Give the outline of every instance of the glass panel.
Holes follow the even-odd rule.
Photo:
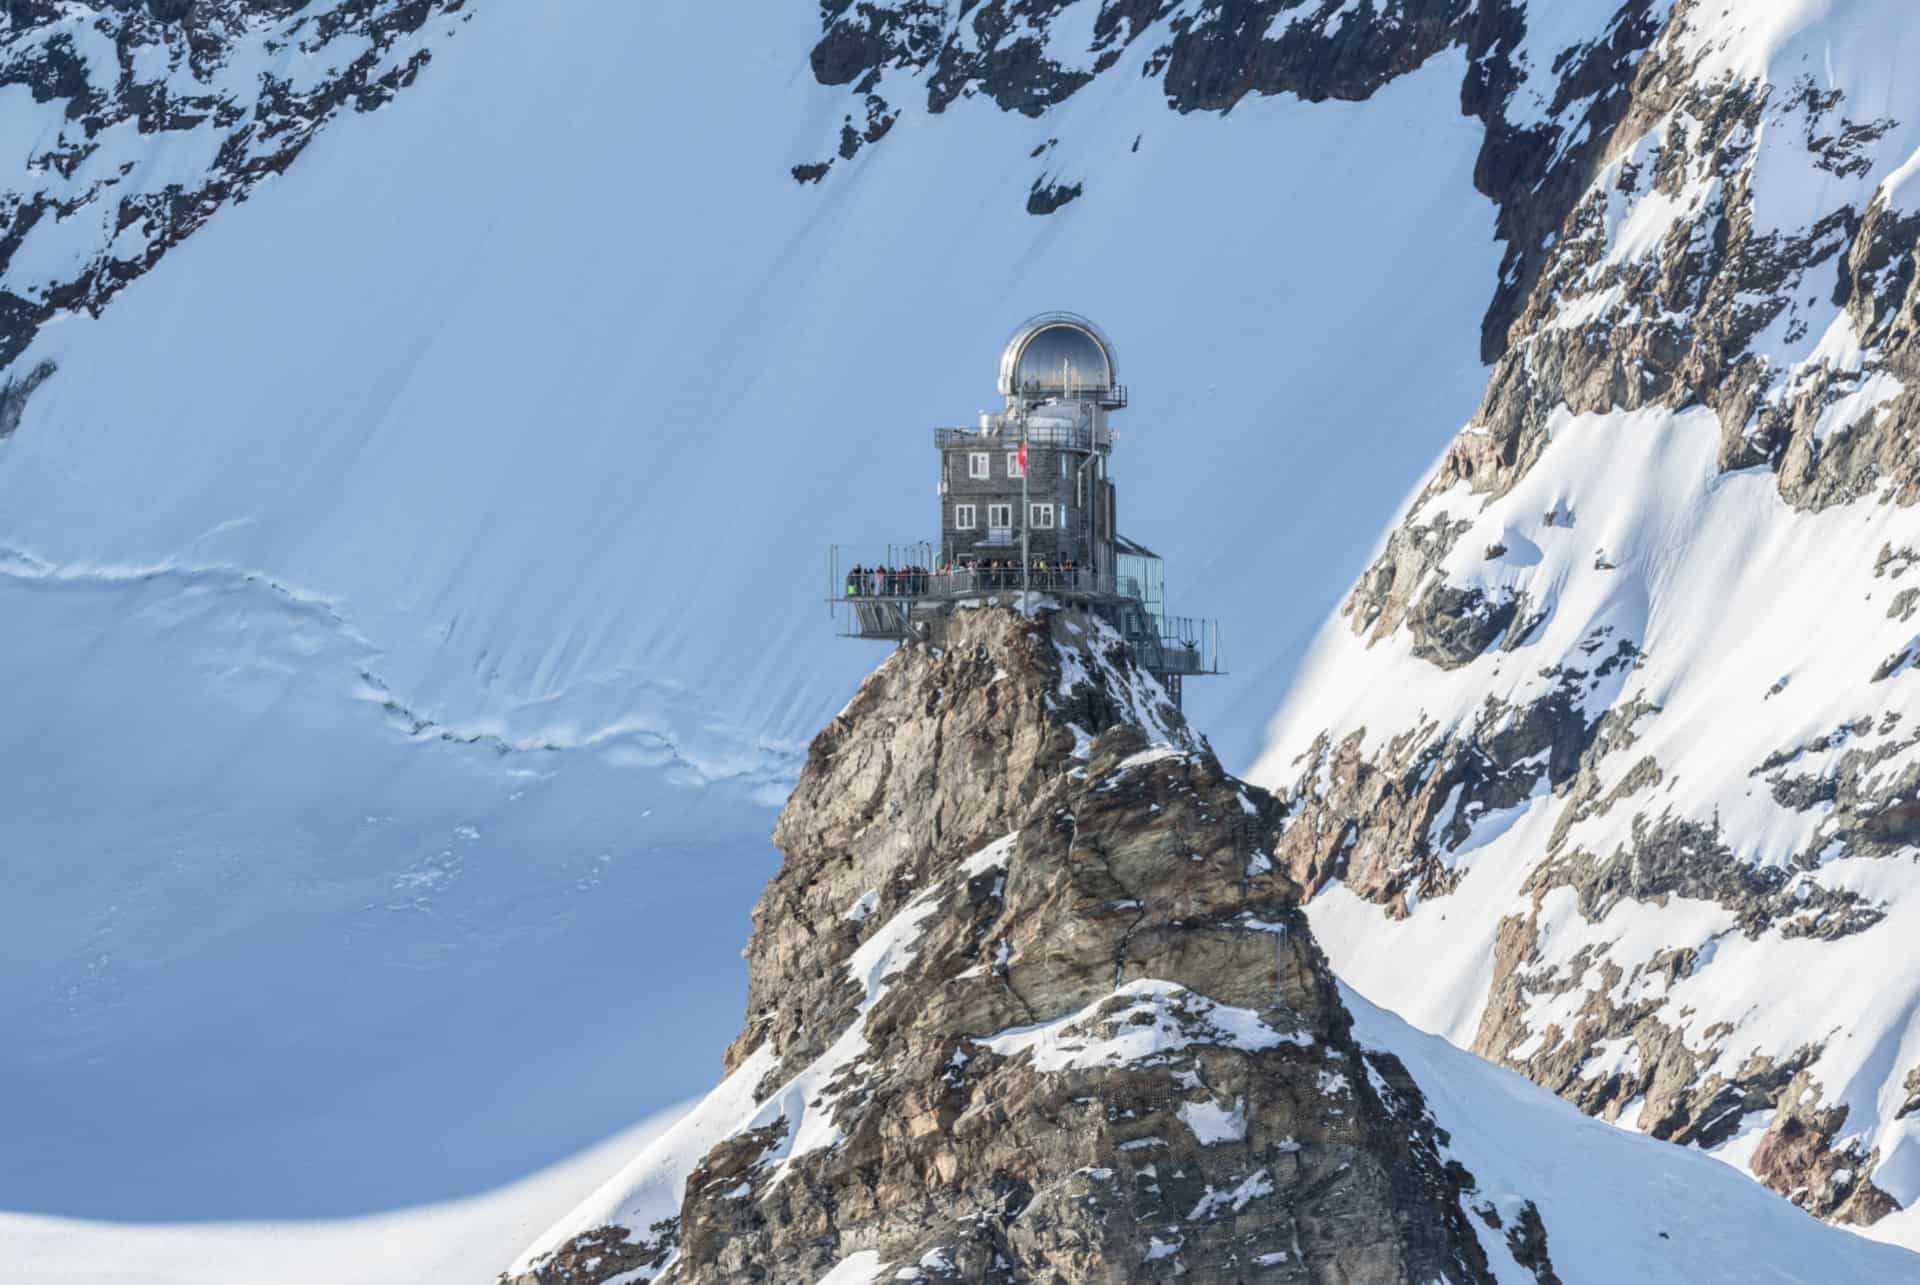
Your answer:
[[[1131,592],[1138,592],[1155,632],[1164,632],[1165,603],[1164,564],[1160,558],[1120,552],[1116,557],[1116,573],[1121,582]]]
[[[1100,344],[1084,331],[1065,322],[1041,328],[1028,342],[1021,353],[1015,383],[1022,394],[1052,394],[1069,395],[1088,390],[1105,390],[1112,382],[1106,356]]]

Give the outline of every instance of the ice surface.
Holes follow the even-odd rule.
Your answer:
[[[1131,60],[1041,123],[962,101],[938,121],[907,113],[891,138],[807,188],[787,168],[832,152],[847,98],[811,79],[816,13],[798,5],[741,25],[692,0],[583,0],[563,25],[536,6],[478,5],[409,91],[379,113],[343,116],[284,174],[215,218],[104,311],[46,327],[25,360],[60,363],[0,452],[0,595],[5,601],[0,853],[13,893],[0,904],[0,1126],[9,1141],[0,1207],[75,1218],[136,1220],[342,1218],[452,1201],[511,1184],[705,1085],[739,1014],[745,911],[773,862],[764,837],[806,740],[882,653],[833,640],[821,607],[825,544],[920,537],[932,523],[926,427],[989,404],[998,343],[1025,313],[1065,305],[1096,315],[1124,348],[1134,400],[1116,467],[1136,533],[1170,558],[1175,610],[1214,610],[1249,647],[1235,677],[1189,687],[1189,709],[1228,755],[1249,750],[1317,621],[1360,567],[1378,522],[1478,395],[1477,327],[1498,252],[1471,177],[1479,127],[1458,115],[1459,58],[1441,59],[1365,104],[1248,101],[1228,117],[1174,115]],[[151,142],[123,130],[91,160],[160,184],[205,162],[208,134]],[[1087,195],[1048,219],[1025,214],[1028,149],[1058,136],[1045,164],[1088,179]],[[47,280],[78,251],[92,208],[21,246],[9,279]],[[12,92],[0,119],[0,160],[13,165],[63,126]],[[134,1244],[100,1233],[95,1269]]]

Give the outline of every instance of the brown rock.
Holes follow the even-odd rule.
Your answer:
[[[803,1075],[771,1122],[718,1144],[688,1182],[677,1226],[648,1244],[672,1251],[662,1282],[811,1285],[846,1256],[871,1250],[893,1279],[1082,1283],[1147,1281],[1488,1282],[1486,1254],[1461,1203],[1472,1177],[1447,1160],[1418,1090],[1393,1057],[1359,1049],[1333,979],[1299,909],[1300,890],[1265,851],[1280,810],[1270,797],[1228,775],[1110,640],[1067,612],[1033,623],[994,609],[958,620],[946,648],[910,644],[885,664],[818,740],[775,835],[787,858],[755,913],[748,1027],[727,1054],[730,1067],[758,1054],[774,1067],[759,1089],[763,1102]],[[603,1230],[545,1260],[523,1283],[596,1282],[623,1269]],[[1545,1228],[1516,1229],[1529,1260],[1548,1264]]]

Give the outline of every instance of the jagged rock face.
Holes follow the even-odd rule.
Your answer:
[[[835,1026],[834,995],[847,990],[843,963],[868,926],[885,920],[962,857],[1015,830],[1074,762],[1075,742],[1145,715],[1161,739],[1198,750],[1199,744],[1172,707],[1139,689],[1131,671],[1096,667],[1085,681],[1063,683],[1048,632],[1036,626],[1019,647],[969,633],[966,644],[920,651],[878,670],[809,748],[808,761],[772,836],[787,858],[753,912],[755,929],[745,954],[749,969],[748,1024],[726,1057],[728,1070],[763,1043],[781,1051],[784,1062],[811,1060]],[[1035,691],[1049,692],[1039,710],[1031,703]]]
[[[258,183],[285,170],[326,123],[344,111],[371,112],[411,85],[429,60],[435,20],[464,15],[466,0],[99,0],[93,3],[13,0],[0,46],[0,87],[11,113],[42,117],[41,140],[0,200],[0,371],[13,362],[45,322],[66,311],[99,312],[113,296],[227,204],[243,200]],[[31,392],[17,375],[6,384],[9,393]],[[0,410],[0,437],[11,428]]]
[[[1162,83],[1171,110],[1225,112],[1250,94],[1291,94],[1308,101],[1362,100],[1444,51],[1458,49],[1467,56],[1461,111],[1484,122],[1487,133],[1475,170],[1475,184],[1499,206],[1497,234],[1508,248],[1481,331],[1486,358],[1502,353],[1561,222],[1592,179],[1603,145],[1629,104],[1634,67],[1660,29],[1661,0],[1626,0],[1570,36],[1535,18],[1521,0],[1386,0],[1359,6],[1335,0],[1262,0],[1220,5],[1181,0],[1114,0],[1099,4],[1088,35],[1079,33],[1088,0],[885,0],[881,3],[821,0],[823,35],[811,54],[814,73],[823,84],[848,86],[859,102],[842,123],[832,154],[794,168],[795,179],[812,183],[890,132],[904,111],[943,112],[957,100],[983,94],[1002,109],[1037,116],[1104,75],[1142,74]],[[1099,180],[1042,169],[1028,211],[1047,215]]]
[[[1894,210],[1872,184],[1844,185],[1875,170],[1873,147],[1899,124],[1802,74],[1790,83],[1770,84],[1700,74],[1716,51],[1695,37],[1717,16],[1698,0],[1682,0],[1650,56],[1638,62],[1624,116],[1609,134],[1597,176],[1558,227],[1551,255],[1512,328],[1470,432],[1459,439],[1430,484],[1437,494],[1464,480],[1476,491],[1501,493],[1538,458],[1554,408],[1596,413],[1647,406],[1709,405],[1721,417],[1723,468],[1775,468],[1783,497],[1797,506],[1820,509],[1882,488],[1903,505],[1920,498],[1920,468],[1908,443],[1916,406],[1894,379],[1868,395],[1886,408],[1853,431],[1836,431],[1827,411],[1886,373],[1898,376],[1919,366],[1912,253],[1920,215]],[[1770,220],[1767,167],[1781,133],[1801,134],[1797,149],[1813,180],[1843,180],[1792,226]],[[1813,361],[1798,369],[1781,356],[1817,344],[1837,305],[1869,360],[1853,370]],[[1661,213],[1624,235],[1621,222],[1634,208]]]
[[[902,1281],[1491,1281],[1486,1255],[1464,1210],[1474,1207],[1471,1176],[1450,1161],[1417,1089],[1391,1055],[1363,1051],[1299,907],[1300,890],[1265,852],[1280,813],[1273,799],[1226,774],[1113,643],[1066,613],[1037,624],[995,609],[963,619],[944,648],[909,646],[880,669],[819,739],[775,834],[787,860],[755,911],[749,1020],[727,1063],[763,1108],[693,1169],[679,1215],[634,1238],[597,1228],[545,1256],[521,1281],[596,1282],[623,1271],[682,1284],[755,1280],[811,1285],[849,1259]],[[1553,1269],[1538,1219],[1495,1250]]]
[[[1279,788],[1292,810],[1276,852],[1299,882],[1377,902],[1387,917],[1375,946],[1472,934],[1494,957],[1469,1025],[1451,1033],[1593,1111],[1681,1142],[1738,1148],[1758,1177],[1819,1215],[1866,1223],[1920,1194],[1903,1169],[1920,1136],[1880,1106],[1907,1068],[1855,1055],[1880,1038],[1902,1046],[1906,1022],[1848,994],[1920,992],[1903,958],[1920,780],[1910,574],[1916,526],[1916,215],[1910,182],[1920,101],[1885,90],[1904,20],[1861,13],[1799,37],[1767,7],[1678,1],[1633,69],[1589,184],[1565,206],[1476,411],[1354,587],[1275,749],[1255,776]],[[1382,1003],[1417,1010],[1416,982],[1383,982]]]
[[[848,86],[857,101],[819,158],[792,167],[797,182],[823,182],[836,164],[886,136],[906,110],[939,114],[958,99],[982,94],[1004,109],[1036,116],[1102,76],[1144,74],[1163,84],[1170,110],[1225,112],[1249,93],[1359,100],[1448,49],[1467,55],[1461,108],[1487,125],[1475,183],[1499,205],[1498,234],[1508,248],[1482,328],[1485,354],[1501,353],[1567,211],[1586,188],[1627,101],[1634,67],[1659,29],[1660,0],[1627,0],[1603,21],[1570,33],[1536,22],[1520,0],[1388,0],[1355,8],[1338,0],[1266,0],[1218,7],[1187,0],[1115,0],[1095,5],[1089,34],[1076,34],[1091,0],[822,0],[812,71],[823,84]],[[373,111],[410,86],[470,12],[466,0],[104,0],[83,4],[16,0],[0,48],[0,87],[19,87],[17,107],[42,113],[46,139],[0,193],[0,372],[5,372],[47,322],[72,310],[95,313],[219,210],[291,164],[321,128],[344,111]],[[1026,208],[1045,216],[1098,188],[1098,176],[1057,172],[1042,147]],[[9,371],[0,395],[24,400],[25,378]],[[1861,273],[1899,276],[1863,249]]]

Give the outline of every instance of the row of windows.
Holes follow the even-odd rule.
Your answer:
[[[1056,505],[1049,503],[1035,503],[1030,505],[1030,529],[1053,529],[1056,525]],[[1012,505],[1003,503],[987,505],[987,525],[990,530],[1006,530],[1012,527]],[[977,506],[973,504],[957,504],[955,508],[955,526],[957,530],[968,531],[977,529]],[[1057,512],[1059,526],[1067,526],[1067,511],[1062,505]]]
[[[968,477],[973,480],[986,480],[991,478],[991,452],[975,452],[968,455]],[[1005,476],[1011,479],[1017,479],[1024,476],[1017,451],[1007,451],[1006,456]],[[1060,473],[1063,478],[1069,475],[1070,458],[1064,454],[1058,456]]]
[[[968,454],[968,475],[970,479],[982,480],[991,478],[991,455],[987,452],[977,452]],[[1008,451],[1006,455],[1006,476],[1010,478],[1020,478],[1024,472],[1021,468],[1017,451]]]

